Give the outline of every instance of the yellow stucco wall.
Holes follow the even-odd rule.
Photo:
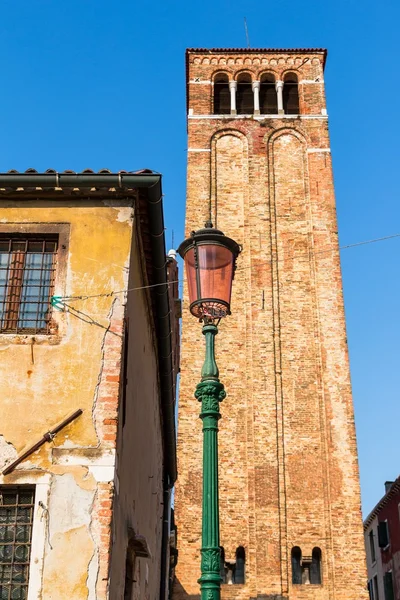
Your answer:
[[[92,418],[92,406],[99,375],[101,356],[101,346],[105,330],[98,326],[87,324],[75,316],[55,314],[55,318],[66,321],[60,325],[61,335],[55,346],[44,336],[18,336],[21,343],[10,342],[14,336],[0,335],[0,388],[2,413],[1,432],[7,442],[12,443],[18,453],[26,446],[37,441],[45,432],[75,410],[81,408],[85,412],[77,421],[58,434],[54,444],[59,446],[68,439],[72,445],[98,445]],[[59,206],[59,202],[46,202],[45,206],[36,209],[31,202],[21,203],[14,208],[1,208],[1,223],[70,223],[70,232],[67,273],[64,289],[55,292],[67,296],[99,294],[126,288],[132,229],[132,209],[128,207],[88,206]],[[70,301],[71,305],[84,312],[104,326],[108,326],[113,297],[102,297],[93,299]],[[49,449],[47,445],[42,449],[40,459],[35,455],[35,464],[46,466]],[[32,349],[32,337],[36,339]]]
[[[65,600],[100,600],[108,596],[98,591],[102,578],[102,541],[105,546],[101,518],[94,518],[94,508],[101,517],[102,503],[99,487],[113,484],[113,441],[99,447],[97,403],[99,385],[106,389],[108,384],[103,372],[105,356],[104,343],[107,328],[116,312],[120,323],[125,301],[124,294],[68,302],[104,327],[87,323],[72,314],[53,312],[59,327],[57,335],[16,336],[0,334],[0,387],[1,409],[0,438],[0,469],[78,408],[84,411],[79,418],[59,432],[52,443],[46,443],[7,476],[0,476],[0,484],[38,483],[44,476],[48,478],[47,494],[44,498],[45,509],[36,507],[34,518],[38,528],[41,547],[31,551],[39,556],[40,569],[31,566],[31,574],[41,581],[29,581],[39,590],[28,599]],[[2,225],[19,224],[57,223],[70,224],[66,268],[55,290],[55,295],[68,296],[95,295],[127,288],[133,225],[132,201],[71,200],[0,202],[0,232]],[[121,344],[121,328],[114,337],[107,334],[115,366],[119,367]],[[114,380],[110,393],[114,394],[118,385]],[[92,451],[91,458],[83,458],[86,450]],[[90,470],[90,465],[97,464],[97,471]]]

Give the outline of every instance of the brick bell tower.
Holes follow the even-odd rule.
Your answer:
[[[219,451],[222,598],[228,600],[362,600],[367,598],[356,442],[347,349],[330,148],[324,86],[325,49],[188,49],[187,54],[188,154],[186,236],[208,220],[243,246],[233,286],[232,315],[221,322],[216,351],[220,377],[228,394],[221,406]],[[178,450],[179,474],[175,503],[179,555],[173,596],[174,600],[196,600],[199,596],[201,529],[202,437],[198,403],[192,394],[199,379],[204,353],[201,325],[190,314],[185,290],[183,318]]]

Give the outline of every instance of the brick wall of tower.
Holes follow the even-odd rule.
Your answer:
[[[201,227],[210,215],[215,225],[243,246],[233,286],[232,315],[222,322],[216,342],[218,366],[228,395],[221,406],[219,449],[221,543],[229,560],[240,544],[246,549],[246,584],[221,587],[223,600],[267,599],[360,600],[367,598],[356,445],[346,339],[330,151],[323,82],[323,53],[221,52],[190,52],[188,56],[188,151],[188,172],[186,233]],[[181,376],[178,437],[178,482],[175,501],[179,554],[173,600],[194,600],[199,597],[197,580],[200,574],[202,443],[198,404],[192,394],[199,379],[203,357],[201,327],[189,313],[186,289],[183,310]],[[299,75],[300,116],[211,117],[213,74],[224,70],[232,80],[244,69],[257,81],[263,72],[271,72],[280,80],[288,70]],[[304,556],[311,556],[314,546],[322,550],[323,585],[292,585],[290,552],[293,546],[300,546]]]

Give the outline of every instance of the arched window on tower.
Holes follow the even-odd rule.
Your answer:
[[[283,108],[285,114],[299,114],[299,103],[298,84],[298,80],[296,74],[290,73],[285,76],[284,80],[283,93]]]
[[[266,73],[262,75],[261,79],[260,90],[260,114],[278,114],[277,95],[275,84],[275,78],[273,74]]]
[[[312,551],[312,559],[310,567],[310,584],[322,584],[321,571],[321,552],[320,548],[316,547]]]
[[[239,75],[237,85],[237,114],[253,114],[254,110],[254,98],[251,78],[250,74],[244,73]]]
[[[230,114],[230,97],[229,82],[228,75],[224,73],[220,73],[215,76],[214,81],[214,114]]]
[[[245,584],[245,550],[243,546],[239,546],[236,551],[236,564],[235,569],[234,580],[235,584]]]
[[[226,583],[226,576],[225,557],[225,553],[224,549],[221,545],[220,548],[220,571],[221,583]]]
[[[292,572],[292,584],[302,584],[302,569],[301,562],[302,556],[301,549],[297,546],[292,548],[291,554]]]

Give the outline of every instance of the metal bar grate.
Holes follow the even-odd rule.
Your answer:
[[[18,487],[14,488],[0,487],[0,600],[26,600],[28,593],[28,585],[32,530],[35,487]]]
[[[35,235],[17,234],[10,235],[0,234],[0,331],[4,333],[49,333],[51,318],[51,309],[50,298],[53,293],[58,243],[58,236],[50,235],[39,236]]]

